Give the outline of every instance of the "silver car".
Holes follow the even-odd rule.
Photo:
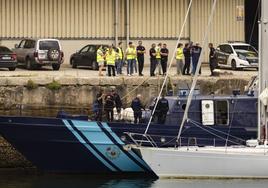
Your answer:
[[[61,65],[62,64],[64,59],[63,58],[64,56],[59,40],[55,39],[24,39],[17,45],[16,43],[14,51],[17,55],[17,60],[19,64],[23,64],[29,70],[35,69],[44,66],[52,66],[53,70],[59,70]]]

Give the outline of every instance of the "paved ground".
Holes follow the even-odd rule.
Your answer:
[[[27,70],[22,67],[17,68],[15,71],[9,71],[5,69],[4,68],[0,69],[0,77],[52,77],[56,76],[77,77],[98,77],[98,71],[91,70],[87,68],[72,69],[69,64],[64,64],[59,71],[54,71],[49,67],[44,67],[38,70],[30,70],[32,71]],[[220,76],[224,76],[231,77],[229,76],[238,77],[251,77],[256,75],[259,73],[254,69],[248,69],[241,71],[233,71],[229,69],[221,69],[221,72],[226,72],[231,74],[222,75]],[[204,66],[203,68],[202,66],[202,73],[201,77],[208,77],[209,79],[210,72],[208,67]],[[144,72],[144,76],[149,76],[149,67],[145,67]],[[174,76],[176,72],[176,67],[172,67],[170,73],[171,76]],[[126,67],[124,67],[123,71],[126,77]],[[135,77],[138,74],[134,74]]]

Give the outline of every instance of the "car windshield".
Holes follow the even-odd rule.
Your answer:
[[[13,52],[6,47],[0,46],[0,53],[4,53],[9,52],[7,53]]]
[[[39,44],[39,49],[42,50],[57,49],[59,49],[59,45],[57,41],[40,41]]]
[[[252,46],[248,45],[234,45],[233,47],[237,53],[239,53],[246,56],[254,57],[258,57],[258,53]]]

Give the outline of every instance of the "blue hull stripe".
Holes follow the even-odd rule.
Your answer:
[[[121,150],[123,152],[131,159],[137,164],[145,171],[151,171],[150,167],[141,159],[137,156],[138,155],[131,150],[127,151],[123,148],[124,143],[119,139],[119,138],[109,127],[106,123],[101,123],[99,122],[98,124],[103,131]]]
[[[103,126],[110,134],[116,141],[118,144],[123,145],[124,145],[124,144],[120,138],[113,132],[107,123],[101,123]],[[131,150],[132,151],[127,152],[130,154],[141,164],[147,168],[147,170],[150,170],[151,172],[151,168],[140,158],[138,154],[137,154]]]
[[[66,126],[71,132],[79,141],[82,144],[99,160],[100,161],[108,168],[112,171],[116,171],[115,172],[119,170],[120,172],[120,170],[116,168],[118,167],[115,167],[105,160],[103,158],[99,152],[93,147],[92,148],[92,144],[91,144],[85,140],[84,139],[82,135],[76,130],[74,129],[76,128],[71,125],[71,121],[69,125],[69,122],[67,120],[63,120],[63,121]]]
[[[83,139],[87,140],[94,145],[97,150],[104,156],[105,156],[107,160],[119,169],[124,172],[144,172],[144,169],[140,167],[141,166],[135,162],[137,161],[133,161],[124,151],[123,153],[120,147],[119,147],[117,143],[110,139],[105,133],[99,126],[96,122],[92,122],[80,121],[72,120],[73,125],[75,126],[77,130],[81,132],[85,138]],[[114,152],[115,150],[115,155],[110,155],[112,154],[107,151]]]

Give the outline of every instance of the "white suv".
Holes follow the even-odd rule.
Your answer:
[[[256,49],[250,45],[245,43],[225,43],[220,45],[219,45],[216,50],[216,54],[215,54],[217,62],[218,67],[226,67],[234,69],[232,70],[247,68],[254,68],[258,69],[258,53]]]
[[[29,70],[42,67],[47,65],[52,66],[53,70],[59,70],[61,65],[63,62],[63,58],[64,56],[59,40],[55,39],[23,39],[19,44],[18,46],[16,43],[14,51],[17,55],[17,59],[18,63],[24,64],[28,70]]]

